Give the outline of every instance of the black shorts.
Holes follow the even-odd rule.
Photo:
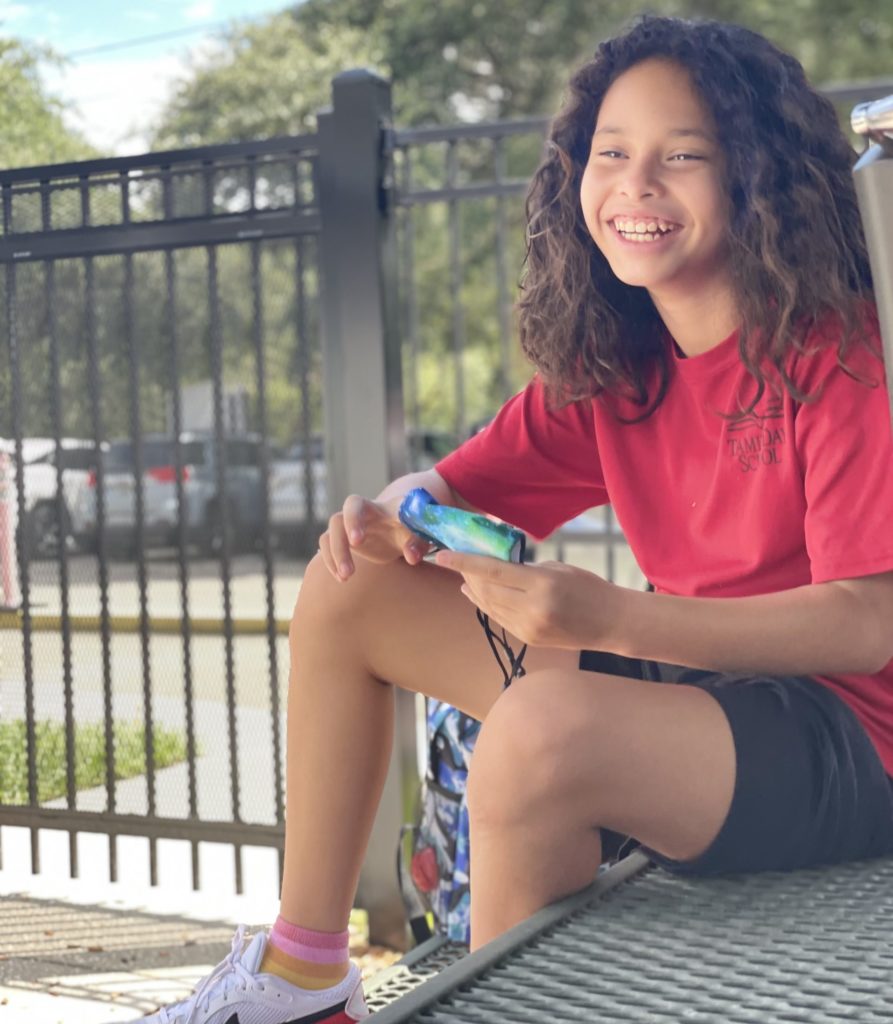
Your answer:
[[[692,685],[706,690],[719,702],[731,726],[737,757],[736,779],[729,815],[712,845],[699,858],[684,862],[671,860],[648,848],[643,849],[655,862],[675,874],[701,875],[797,869],[893,854],[893,785],[870,739],[850,708],[831,690],[810,677],[723,674],[583,650],[579,668],[658,682]],[[639,845],[634,839],[603,829],[604,860],[614,859]]]

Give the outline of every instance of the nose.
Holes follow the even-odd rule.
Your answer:
[[[655,161],[650,159],[638,159],[630,158],[625,163],[624,173],[620,177],[618,184],[619,192],[631,199],[659,194],[662,188]]]

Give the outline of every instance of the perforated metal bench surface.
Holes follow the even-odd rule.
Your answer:
[[[415,1022],[419,1024],[518,1024],[568,1021],[709,1024],[828,1024],[893,1022],[893,859],[787,874],[765,874],[719,879],[683,880],[651,866],[643,855],[635,853],[601,876],[590,889],[544,910],[480,950],[456,960],[373,1015],[376,1024]]]

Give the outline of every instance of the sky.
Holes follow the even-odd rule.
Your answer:
[[[62,71],[46,68],[42,76],[48,91],[73,107],[65,119],[91,142],[112,155],[127,155],[147,151],[149,124],[160,109],[174,81],[185,73],[190,57],[199,57],[214,46],[215,34],[233,21],[255,21],[295,3],[282,0],[0,0],[0,35],[51,46],[57,53],[70,57]],[[177,33],[171,37],[157,40],[150,37]]]

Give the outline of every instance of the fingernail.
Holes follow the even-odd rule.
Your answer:
[[[354,530],[349,532],[349,538],[352,543],[357,543],[361,538],[361,532],[357,530]]]
[[[340,564],[339,572],[342,578],[346,578],[352,573],[352,568],[346,561]]]

